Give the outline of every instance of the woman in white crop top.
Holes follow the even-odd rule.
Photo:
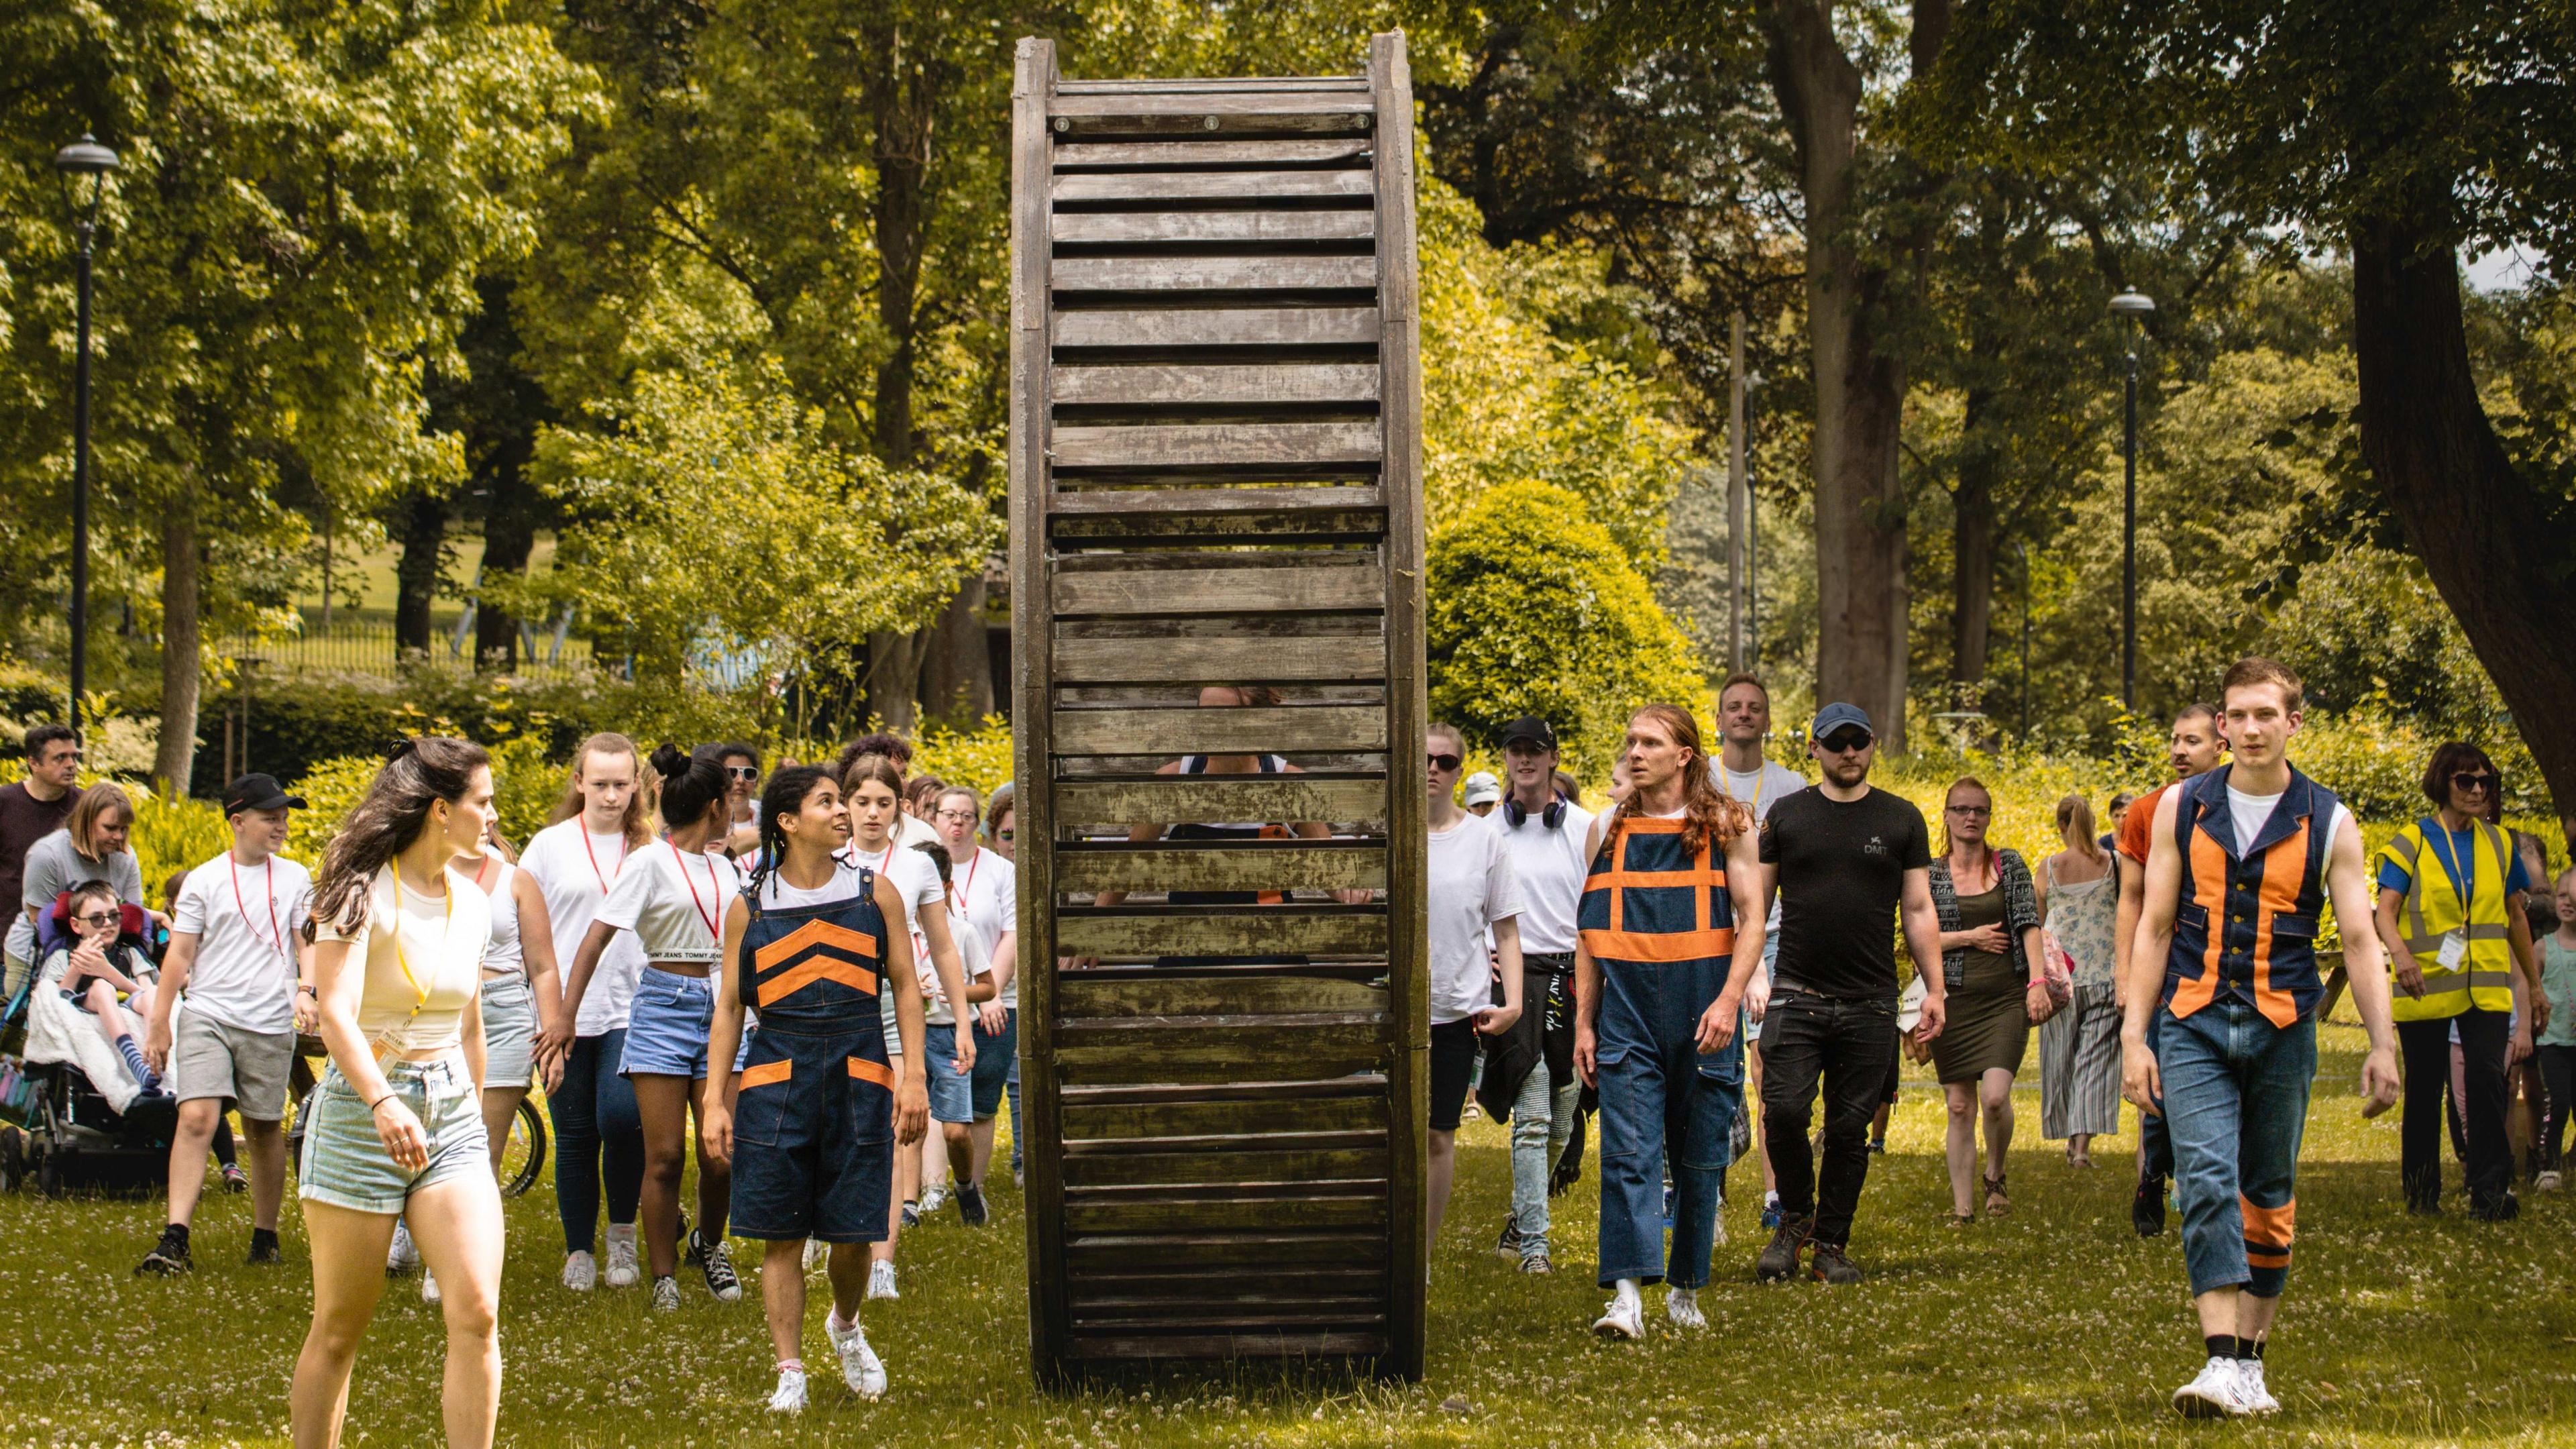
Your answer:
[[[382,1290],[384,1267],[397,1216],[406,1217],[423,1262],[442,1285],[449,1348],[444,1403],[449,1445],[488,1446],[493,1440],[500,1381],[496,1304],[504,1244],[500,1197],[490,1164],[476,1087],[487,1066],[477,1003],[490,928],[488,899],[450,865],[490,828],[493,789],[488,757],[470,742],[430,736],[400,746],[326,850],[312,906],[320,1032],[332,1058],[307,1124],[299,1188],[314,1260],[314,1320],[295,1367],[289,1410],[297,1444],[336,1443],[355,1353]]]

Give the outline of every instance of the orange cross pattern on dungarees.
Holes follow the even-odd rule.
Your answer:
[[[1631,820],[1619,826],[1614,836],[1612,870],[1587,877],[1586,892],[1606,887],[1610,892],[1610,928],[1583,932],[1595,956],[1642,962],[1672,962],[1725,956],[1733,952],[1733,927],[1712,927],[1709,889],[1726,889],[1727,881],[1723,868],[1713,865],[1714,846],[1704,846],[1693,868],[1676,871],[1629,870],[1625,864],[1629,841],[1639,835],[1683,834],[1686,823],[1678,820]],[[1624,892],[1630,888],[1692,888],[1696,924],[1689,932],[1627,932],[1624,925]]]

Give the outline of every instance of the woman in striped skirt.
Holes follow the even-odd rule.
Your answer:
[[[2078,793],[2058,802],[2055,820],[2066,848],[2044,861],[2039,886],[2044,923],[2073,960],[2073,1001],[2041,1026],[2042,1134],[2046,1140],[2066,1139],[2070,1164],[2091,1167],[2090,1138],[2117,1132],[2121,1097],[2120,1017],[2115,1002],[2114,920],[2118,894],[2111,859],[2098,843],[2089,801]]]

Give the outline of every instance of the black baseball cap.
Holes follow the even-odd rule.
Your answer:
[[[1832,702],[1823,707],[1816,716],[1810,731],[1810,739],[1822,741],[1840,729],[1855,728],[1874,739],[1874,731],[1867,713],[1855,705],[1847,702]]]
[[[246,811],[309,808],[302,797],[287,794],[274,776],[263,773],[252,773],[237,778],[226,790],[222,798],[223,812],[227,819]]]
[[[1527,742],[1544,751],[1555,751],[1559,747],[1550,723],[1538,717],[1524,716],[1509,723],[1501,732],[1499,744],[1506,748],[1516,742]]]

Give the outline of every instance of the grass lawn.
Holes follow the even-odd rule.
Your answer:
[[[977,1233],[946,1220],[904,1238],[904,1299],[872,1306],[866,1324],[894,1379],[886,1400],[863,1406],[841,1390],[814,1322],[815,1402],[801,1421],[773,1425],[759,1408],[771,1380],[755,1285],[739,1306],[716,1306],[691,1282],[680,1314],[652,1315],[641,1292],[562,1293],[550,1187],[510,1203],[501,1440],[530,1445],[939,1444],[1591,1444],[1780,1446],[2047,1443],[2576,1444],[2576,1269],[2569,1257],[2576,1202],[2535,1196],[2513,1225],[2405,1218],[2397,1208],[2395,1116],[2365,1125],[2352,1098],[2360,1032],[2330,1028],[2305,1156],[2294,1290],[2270,1362],[2285,1414],[2266,1425],[2195,1425],[2173,1417],[2165,1396],[2197,1367],[2175,1237],[2141,1243],[2128,1229],[2128,1173],[2117,1165],[2078,1175],[2035,1132],[2037,1093],[2023,1092],[2011,1218],[1946,1230],[1937,1099],[1920,1080],[1905,1094],[1889,1154],[1875,1162],[1853,1250],[1870,1279],[1855,1289],[1752,1284],[1759,1196],[1739,1169],[1704,1334],[1615,1347],[1592,1339],[1594,1176],[1559,1201],[1557,1277],[1525,1279],[1489,1250],[1509,1193],[1504,1133],[1480,1121],[1462,1135],[1459,1191],[1433,1259],[1430,1370],[1420,1386],[1359,1383],[1323,1368],[1169,1371],[1063,1398],[1035,1394],[1027,1371],[1019,1197],[1003,1182],[995,1230]],[[286,1383],[310,1303],[301,1236],[289,1211],[286,1270],[245,1269],[247,1198],[214,1196],[198,1225],[199,1272],[175,1283],[128,1276],[161,1221],[157,1202],[0,1198],[0,1323],[16,1364],[0,1397],[0,1444],[284,1443]],[[407,1280],[390,1288],[353,1386],[348,1442],[414,1446],[437,1442],[438,1320]],[[1649,1289],[1649,1325],[1661,1330],[1661,1292]],[[2116,1165],[2127,1143],[2106,1143],[2096,1155]]]

